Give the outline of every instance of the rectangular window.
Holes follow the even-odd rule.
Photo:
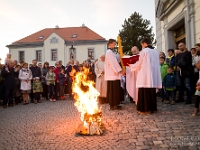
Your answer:
[[[51,52],[51,60],[53,61],[57,61],[57,49],[52,49]]]
[[[93,61],[94,59],[94,49],[93,48],[89,48],[88,51],[88,57],[90,57]]]
[[[37,50],[36,53],[36,59],[38,62],[42,62],[42,51],[41,50]]]
[[[54,44],[58,43],[58,38],[54,37],[53,36],[50,40],[51,45],[52,44]]]
[[[25,52],[23,51],[19,51],[19,62],[25,62]]]

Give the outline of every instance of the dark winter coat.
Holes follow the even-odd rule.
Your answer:
[[[59,73],[58,75],[59,85],[63,85],[61,86],[65,85],[66,81],[66,79],[65,74]]]
[[[15,73],[14,68],[9,68],[8,66],[4,66],[1,72],[1,74],[4,79],[3,86],[5,90],[14,90],[16,88]],[[6,71],[5,67],[8,67],[9,72]]]
[[[169,66],[174,67],[175,65],[175,56],[174,56],[170,58],[167,58],[166,60],[166,64]]]
[[[34,78],[37,77],[41,78],[41,68],[37,67],[39,66],[34,67],[32,66],[28,69],[30,69],[32,73],[32,77]]]
[[[193,74],[194,69],[192,65],[192,56],[190,52],[188,51],[187,51],[183,53],[179,53],[176,57],[175,61],[177,62],[175,63],[176,65],[177,66],[181,68],[181,75],[184,76],[189,76]]]
[[[47,68],[42,68],[42,73],[41,82],[44,83],[46,82],[45,78],[47,74],[49,71],[49,67]]]
[[[173,74],[169,74],[165,75],[165,76],[163,80],[163,86],[166,88],[172,88],[176,87],[176,76],[172,73]]]
[[[66,75],[67,73],[68,77],[70,77],[70,73],[72,70],[72,65],[69,65],[66,70]],[[79,70],[79,69],[77,65],[74,65],[73,67],[76,71],[77,73]]]

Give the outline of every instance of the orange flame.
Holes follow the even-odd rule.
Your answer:
[[[88,68],[84,68],[83,72],[77,72],[73,82],[72,89],[74,94],[74,98],[76,101],[74,105],[76,106],[78,110],[81,114],[81,121],[84,122],[84,125],[87,125],[86,121],[85,116],[87,116],[87,114],[92,115],[101,112],[101,108],[99,108],[97,99],[100,94],[99,93],[95,88],[94,86],[94,82],[90,80],[88,80],[88,76],[89,70]],[[87,122],[98,122],[102,120],[97,121],[95,118],[94,118],[90,117],[90,118],[87,119]]]

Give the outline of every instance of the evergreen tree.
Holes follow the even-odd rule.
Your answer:
[[[133,46],[137,46],[141,50],[140,40],[145,37],[149,38],[152,42],[152,43],[154,46],[156,42],[154,38],[155,34],[153,33],[152,32],[152,26],[150,26],[150,21],[146,19],[144,19],[143,20],[142,15],[138,14],[140,13],[135,12],[127,19],[125,19],[123,26],[122,24],[123,29],[119,31],[119,36],[121,37],[121,41],[123,46],[123,51],[126,55],[127,52],[129,54],[132,47]]]

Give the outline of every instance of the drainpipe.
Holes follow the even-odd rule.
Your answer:
[[[186,38],[186,44],[188,49],[192,48],[191,47],[191,42],[190,38],[191,40],[190,27],[190,23],[189,8],[189,1],[191,0],[185,0],[186,3],[185,4],[187,8],[188,9],[184,12],[186,13],[185,16],[185,24]]]
[[[195,38],[195,26],[194,21],[195,23],[194,16],[194,12],[195,14],[194,9],[194,0],[189,0],[187,1],[189,2],[190,1],[189,8],[189,12],[188,12],[190,19],[190,31],[191,35],[190,33],[191,41],[191,48],[194,47],[196,41]]]
[[[66,53],[66,45],[64,41],[64,61],[63,62],[66,67],[66,55],[65,57]]]
[[[42,62],[46,62],[45,55],[45,44],[43,42],[43,48],[42,52],[43,58],[44,61]]]

